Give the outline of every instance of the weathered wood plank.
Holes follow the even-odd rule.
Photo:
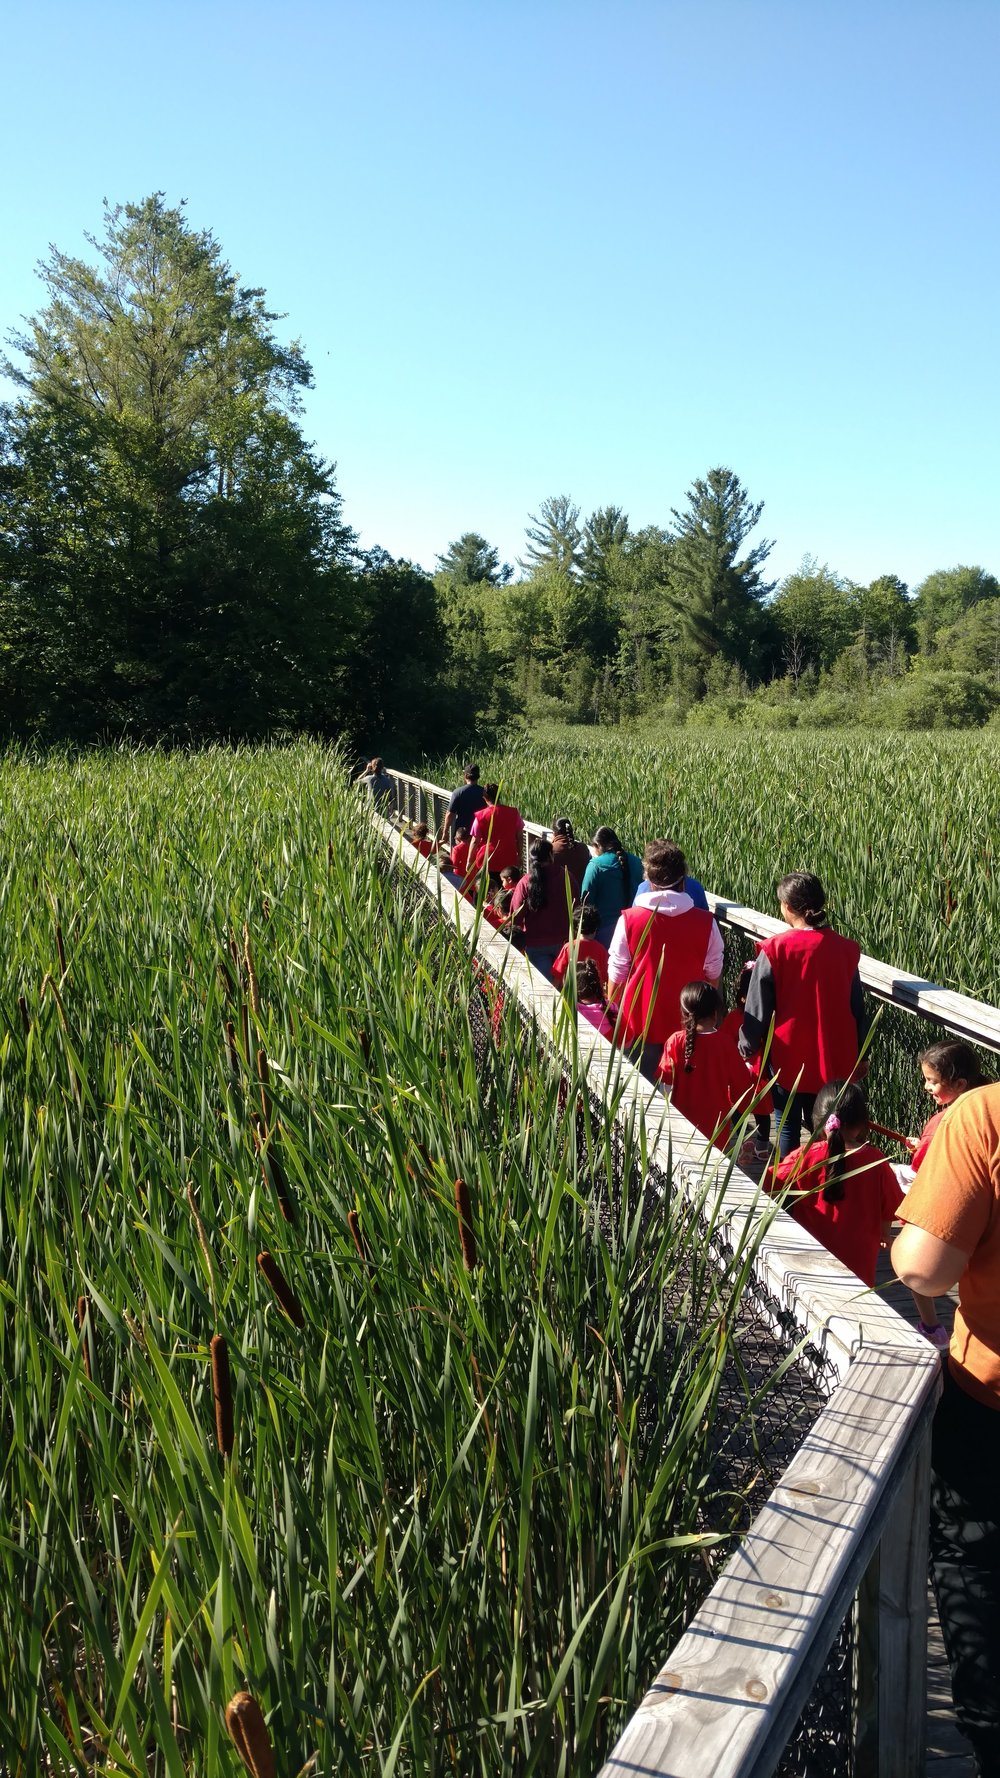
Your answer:
[[[936,1365],[911,1362],[907,1355],[880,1350],[862,1353],[809,1434],[693,1622],[671,1654],[601,1770],[601,1778],[639,1772],[650,1778],[768,1778],[800,1715],[896,1499],[897,1489],[923,1439],[939,1386]],[[884,1772],[917,1778],[916,1768],[889,1765]]]

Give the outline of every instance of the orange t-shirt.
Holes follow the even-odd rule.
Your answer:
[[[968,1264],[958,1283],[959,1299],[949,1353],[950,1368],[958,1384],[976,1399],[1000,1411],[1000,1088],[1000,1083],[967,1091],[953,1104],[937,1129],[916,1178],[898,1213],[900,1219],[969,1254]]]

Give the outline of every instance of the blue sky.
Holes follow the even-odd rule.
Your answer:
[[[762,530],[776,541],[771,571],[788,573],[807,551],[858,581],[892,570],[910,582],[962,560],[1000,570],[999,155],[995,116],[1000,0],[699,0],[590,5],[586,0],[438,0],[336,4],[40,4],[5,19],[3,259],[0,263],[0,324],[5,331],[42,301],[34,267],[51,242],[75,252],[100,224],[101,200],[137,200],[156,188],[187,203],[192,225],[212,227],[232,265],[284,312],[316,370],[306,430],[337,467],[347,517],[363,538],[427,565],[463,530],[481,530],[512,561],[522,550],[525,518],[549,494],[568,493],[587,511],[616,501],[636,524],[667,521],[694,477],[723,462],[766,504]]]

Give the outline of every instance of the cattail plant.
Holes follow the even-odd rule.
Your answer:
[[[276,1778],[276,1767],[270,1736],[259,1705],[250,1692],[240,1691],[233,1696],[226,1708],[226,1728],[239,1756],[251,1778]]]
[[[227,1342],[223,1336],[215,1333],[210,1342],[216,1434],[219,1451],[227,1459],[231,1456],[234,1444],[234,1422],[232,1386]]]
[[[472,1217],[471,1193],[465,1179],[455,1179],[454,1187],[455,1205],[459,1223],[459,1230],[463,1261],[467,1271],[472,1272],[478,1263],[477,1249]]]
[[[263,1250],[257,1254],[257,1266],[266,1280],[283,1311],[298,1329],[304,1329],[305,1320],[301,1304],[288,1282],[270,1250]]]

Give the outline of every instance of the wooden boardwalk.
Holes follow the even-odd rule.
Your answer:
[[[955,1721],[949,1672],[933,1592],[928,1586],[927,1774],[927,1778],[976,1778],[976,1770],[970,1746]],[[882,1253],[879,1260],[877,1283],[887,1300],[912,1326],[918,1319],[910,1292],[894,1276],[886,1253]],[[937,1299],[940,1318],[950,1331],[954,1314],[955,1296]]]

